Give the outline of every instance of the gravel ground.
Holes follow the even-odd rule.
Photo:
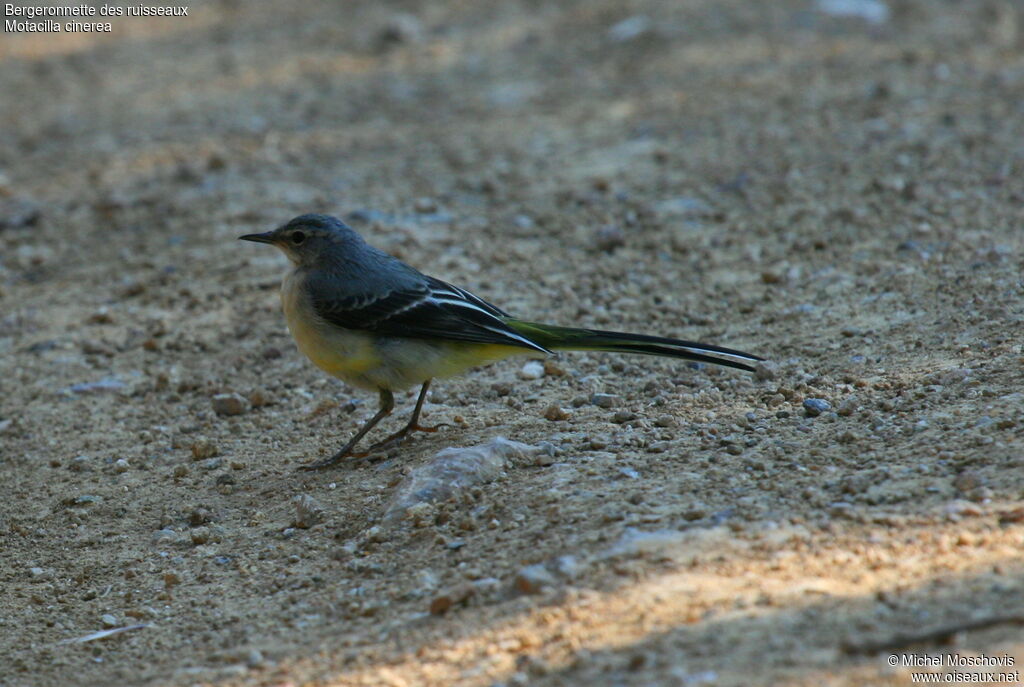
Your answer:
[[[910,683],[910,668],[889,666],[886,651],[1024,657],[1019,620],[1024,614],[1024,415],[1021,278],[1024,217],[1024,10],[1018,2],[631,1],[384,3],[205,0],[184,19],[115,19],[113,34],[5,35],[0,51],[0,627],[3,685],[890,685]],[[342,215],[375,245],[528,319],[685,337],[748,350],[771,359],[753,375],[659,359],[597,354],[560,354],[539,367],[514,359],[434,384],[423,420],[451,425],[379,461],[308,474],[294,468],[333,451],[375,410],[376,398],[324,376],[298,354],[284,326],[276,289],[287,265],[278,253],[234,240],[308,211]],[[382,431],[397,430],[416,397],[409,392]],[[458,480],[437,472],[459,462]],[[867,16],[835,16],[845,6]]]

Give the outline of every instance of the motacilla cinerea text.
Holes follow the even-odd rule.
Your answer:
[[[437,427],[422,427],[417,423],[432,378],[457,374],[470,368],[515,355],[542,356],[556,350],[610,351],[673,357],[753,371],[748,362],[763,360],[757,356],[723,347],[661,337],[554,326],[519,320],[463,289],[425,275],[396,258],[368,245],[360,235],[335,217],[307,213],[270,232],[245,235],[239,239],[270,244],[280,248],[295,267],[284,277],[280,296],[288,326],[301,351],[319,368],[351,385],[379,392],[380,410],[333,456],[305,465],[302,469],[322,469],[352,455],[357,442],[394,409],[393,391],[422,385],[411,419],[403,429],[371,447],[370,451],[394,445],[414,431],[435,431]]]

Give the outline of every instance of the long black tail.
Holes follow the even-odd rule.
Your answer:
[[[670,338],[645,335],[565,327],[509,319],[505,322],[519,333],[545,348],[553,350],[585,350],[619,352],[671,357],[729,367],[753,372],[755,367],[742,361],[754,362],[765,360],[758,356],[729,348]]]

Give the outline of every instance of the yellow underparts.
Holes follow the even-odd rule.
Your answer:
[[[326,322],[317,316],[299,288],[293,272],[286,278],[282,287],[282,303],[288,325],[300,351],[322,370],[354,386],[375,390],[381,389],[398,390],[421,384],[430,378],[456,375],[470,368],[516,355],[536,355],[535,351],[515,346],[453,341],[441,341],[396,337],[383,337],[341,328]]]

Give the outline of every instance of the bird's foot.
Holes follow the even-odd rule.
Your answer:
[[[370,454],[389,451],[398,447],[414,432],[434,433],[438,431],[443,427],[449,427],[450,423],[440,423],[436,425],[424,427],[416,423],[412,423],[407,425],[397,432],[374,444],[368,449],[367,453]]]
[[[367,457],[369,453],[359,453],[353,452],[351,448],[347,446],[336,453],[328,457],[299,466],[296,470],[303,471],[316,471],[328,468],[336,465],[346,459],[350,459],[349,462]]]

